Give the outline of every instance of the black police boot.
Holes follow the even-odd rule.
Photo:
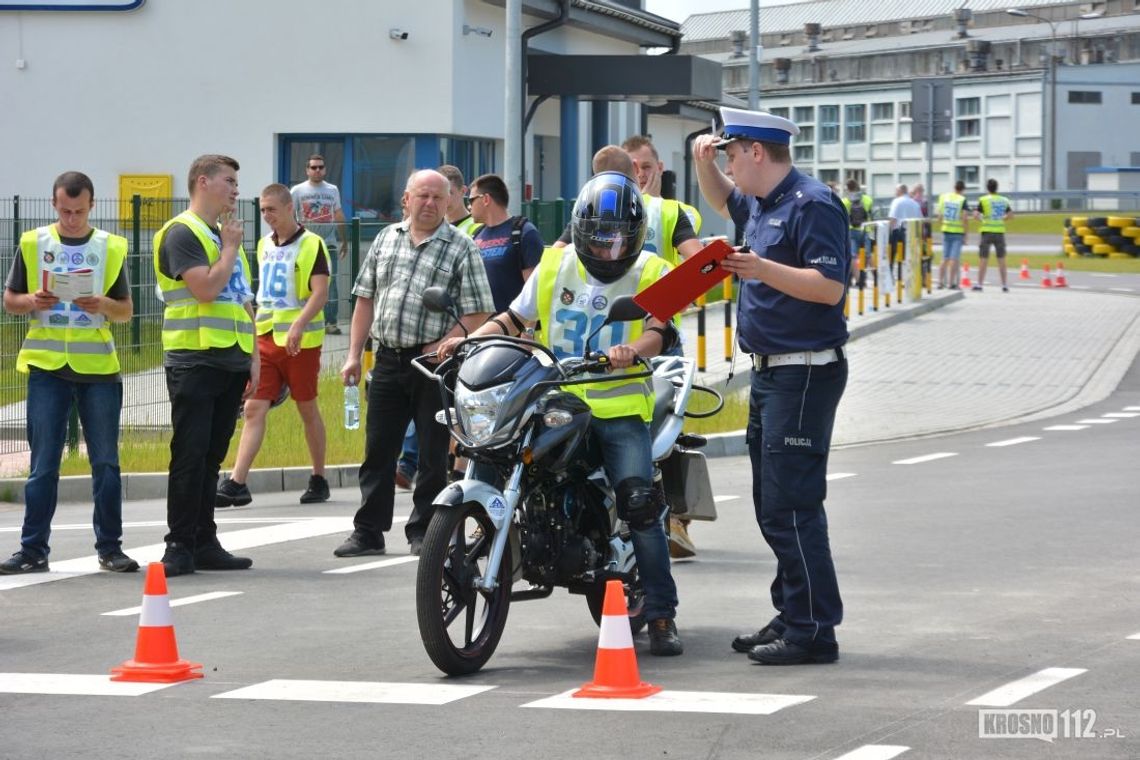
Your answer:
[[[683,644],[678,634],[674,620],[661,618],[649,622],[648,628],[650,643],[650,653],[655,656],[674,656],[683,654]]]
[[[833,663],[839,659],[838,646],[834,644],[822,644],[800,645],[781,638],[773,642],[765,645],[757,646],[748,652],[749,659],[762,664],[771,665],[793,665],[804,664]]]
[[[746,653],[755,647],[770,644],[779,639],[783,631],[782,627],[778,627],[771,622],[758,631],[751,633],[738,635],[732,642],[732,647],[734,651],[741,653]]]

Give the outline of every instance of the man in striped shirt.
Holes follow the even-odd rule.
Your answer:
[[[354,519],[354,531],[333,554],[347,558],[385,553],[384,533],[392,528],[396,462],[409,421],[415,420],[420,452],[419,471],[413,496],[414,508],[404,528],[412,553],[417,555],[432,514],[432,500],[446,485],[448,432],[434,420],[443,403],[436,384],[423,376],[410,363],[413,358],[434,351],[441,339],[464,334],[448,315],[429,312],[421,301],[424,290],[435,285],[448,290],[467,329],[472,330],[493,314],[493,298],[478,246],[445,219],[450,186],[447,178],[435,170],[421,170],[411,175],[403,197],[409,214],[403,221],[385,228],[377,236],[361,265],[352,294],[357,296],[351,324],[348,357],[341,371],[345,384],[360,384],[363,343],[371,335],[376,354],[368,392],[365,452],[359,475],[362,503]]]

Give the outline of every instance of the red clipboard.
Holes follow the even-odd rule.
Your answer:
[[[633,300],[660,321],[668,321],[700,296],[728,277],[729,273],[721,266],[722,260],[734,250],[723,239],[716,239],[697,253],[683,262],[665,276],[635,296]]]

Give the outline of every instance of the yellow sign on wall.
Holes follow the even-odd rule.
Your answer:
[[[173,188],[173,175],[154,175],[132,174],[119,176],[120,217],[125,228],[132,224],[134,216],[132,197],[138,194],[141,198],[141,203],[139,216],[140,226],[147,228],[158,228],[173,215],[171,211],[171,203]]]

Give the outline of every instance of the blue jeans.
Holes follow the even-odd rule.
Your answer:
[[[652,486],[653,472],[651,441],[648,425],[639,417],[621,417],[608,419],[593,418],[590,425],[594,440],[600,449],[607,476],[614,487],[628,479],[642,482],[647,488]],[[678,603],[676,585],[672,576],[667,540],[665,535],[662,510],[651,527],[640,530],[631,530],[633,544],[645,595],[645,612],[647,620],[675,617],[675,609]]]
[[[860,247],[864,248],[867,253],[866,249],[868,245],[868,235],[861,229],[855,229],[849,229],[849,242],[851,259],[853,262],[857,260],[858,252]]]
[[[770,586],[771,600],[778,614],[773,624],[784,631],[783,638],[798,645],[835,644],[834,627],[842,621],[842,605],[830,549],[825,509],[827,464],[835,412],[846,385],[848,370],[846,359],[820,366],[789,365],[752,372],[749,420],[746,435],[752,467],[754,508],[761,533],[777,558],[776,575]]]
[[[337,271],[338,273],[339,250],[337,245],[326,242],[328,250],[330,267],[328,289],[328,300],[323,310],[325,325],[335,325],[337,321],[339,308],[338,300],[339,296]]]
[[[964,234],[960,233],[943,233],[943,259],[948,261],[960,259],[963,245]]]
[[[21,539],[22,550],[33,556],[46,558],[49,552],[50,525],[56,508],[60,464],[65,443],[69,413],[74,399],[77,404],[92,473],[94,510],[93,523],[98,554],[103,555],[120,549],[122,530],[122,489],[118,454],[119,420],[122,403],[122,384],[118,382],[83,383],[66,380],[47,372],[33,370],[29,375],[26,408],[27,421],[26,430],[31,453],[31,473],[25,487],[25,515]]]
[[[408,426],[406,430],[403,442],[403,447],[399,458],[398,463],[414,472],[418,469],[418,460],[419,448],[414,419]]]

